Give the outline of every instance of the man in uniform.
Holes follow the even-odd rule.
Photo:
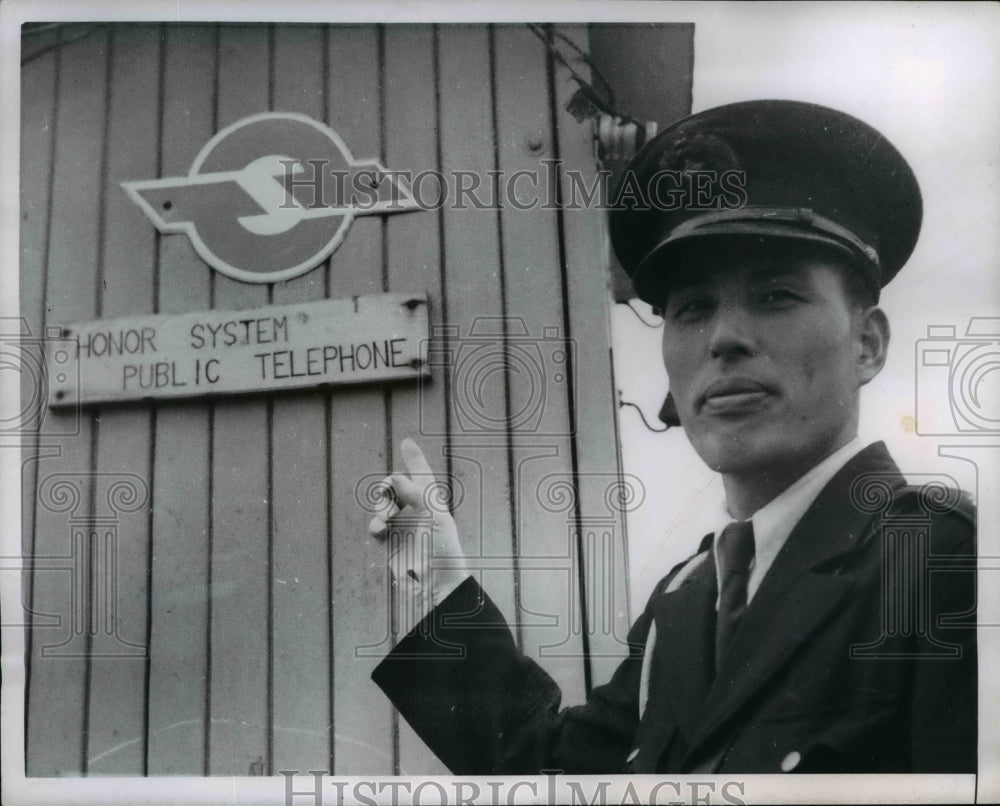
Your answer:
[[[423,510],[423,492],[431,470],[413,441],[402,444],[408,471],[387,478],[393,500],[371,524],[382,535],[400,512],[426,516],[438,556],[452,557],[451,568],[409,569],[408,580],[420,589],[428,612],[372,675],[430,747],[456,773],[530,773],[553,768],[575,773],[971,772],[976,770],[975,522],[972,508],[957,491],[909,487],[882,443],[863,446],[857,439],[860,389],[883,368],[889,336],[888,321],[877,305],[880,290],[906,262],[916,243],[922,212],[918,183],[902,155],[873,128],[836,110],[790,101],[751,101],[707,110],[672,125],[643,147],[626,170],[637,193],[610,214],[613,244],[640,297],[664,312],[663,356],[679,421],[700,457],[723,476],[727,513],[694,557],[674,568],[658,586],[628,635],[630,653],[607,684],[594,689],[585,704],[560,710],[560,690],[537,664],[520,654],[498,610],[461,564],[458,536],[449,513]]]

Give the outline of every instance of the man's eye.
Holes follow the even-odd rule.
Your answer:
[[[801,296],[792,290],[784,288],[770,289],[762,295],[761,302],[766,305],[788,305],[802,300]]]
[[[698,319],[710,313],[712,306],[712,301],[706,298],[693,298],[686,300],[681,300],[668,311],[668,315],[674,320],[683,322]]]

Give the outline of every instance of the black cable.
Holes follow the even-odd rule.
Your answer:
[[[665,424],[663,428],[653,428],[646,419],[643,411],[638,405],[630,401],[626,401],[621,398],[621,392],[619,389],[619,408],[631,407],[637,410],[644,426],[652,433],[662,433],[666,431],[671,427],[669,424]]]
[[[591,59],[589,54],[581,48],[566,35],[559,31],[552,30],[553,36],[559,39],[569,45],[589,67],[594,78],[598,79],[603,86],[606,93],[608,106],[615,107],[615,96],[613,88],[610,83],[598,69]]]
[[[643,316],[633,305],[631,300],[626,301],[617,303],[617,304],[627,306],[642,324],[651,329],[658,329],[663,326],[662,320],[657,323],[652,323],[646,320]],[[654,315],[658,315],[656,313],[657,309],[654,309]]]
[[[22,66],[44,55],[49,52],[81,40],[90,35],[104,25],[102,24],[94,24],[87,28],[82,32],[73,37],[59,41],[48,46],[39,49],[22,58],[20,63]],[[52,25],[57,26],[63,24],[59,23]],[[35,29],[33,33],[42,29]]]
[[[57,22],[51,23],[25,24],[22,28],[22,33],[24,36],[33,35],[60,28],[73,23]]]
[[[560,32],[552,32],[562,41],[568,43],[587,65],[593,74],[606,89],[607,97],[603,97],[596,87],[573,68],[560,50],[554,46],[539,25],[526,22],[526,27],[543,43],[557,61],[569,71],[571,79],[575,81],[589,102],[600,111],[641,127],[646,125],[629,114],[615,108],[613,91],[609,83],[595,66],[587,53]]]

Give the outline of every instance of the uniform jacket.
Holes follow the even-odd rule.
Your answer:
[[[431,749],[457,774],[520,774],[551,770],[579,773],[975,772],[976,764],[975,520],[971,505],[955,491],[907,486],[882,442],[862,450],[832,478],[791,533],[750,604],[716,671],[713,644],[716,588],[714,564],[702,561],[672,592],[665,592],[680,564],[660,584],[628,634],[629,654],[606,684],[593,689],[585,705],[561,709],[559,688],[535,662],[520,653],[499,611],[473,579],[466,580],[393,649],[372,675]]]

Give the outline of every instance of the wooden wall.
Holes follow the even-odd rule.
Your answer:
[[[390,169],[488,172],[547,171],[540,160],[561,159],[554,186],[565,195],[569,169],[591,182],[596,168],[590,122],[579,123],[564,109],[576,86],[542,41],[524,26],[78,25],[28,32],[22,56],[21,311],[33,338],[54,324],[126,315],[245,308],[388,291],[426,290],[433,322],[454,363],[435,368],[432,383],[343,388],[327,391],[50,412],[28,383],[24,404],[43,425],[23,456],[23,543],[39,568],[24,584],[30,618],[26,730],[28,775],[267,775],[283,770],[328,770],[338,774],[434,773],[444,771],[368,678],[397,628],[381,543],[369,537],[360,485],[401,465],[398,441],[412,434],[451,488],[463,543],[486,587],[513,623],[519,643],[560,682],[568,705],[611,674],[628,624],[623,516],[614,496],[619,472],[608,328],[607,248],[601,211],[500,207],[357,217],[344,242],[322,266],[294,280],[267,285],[238,283],[208,269],[183,235],[160,236],[120,188],[121,181],[183,174],[211,134],[244,116],[268,110],[301,112],[332,125],[357,157],[380,156]],[[473,365],[477,352],[512,356],[475,396]],[[587,28],[567,25],[545,34],[572,55],[559,33],[586,49]],[[542,355],[544,373],[527,381],[517,356]],[[534,406],[541,416],[506,429],[503,422]],[[555,334],[571,339],[567,362],[557,357]]]

